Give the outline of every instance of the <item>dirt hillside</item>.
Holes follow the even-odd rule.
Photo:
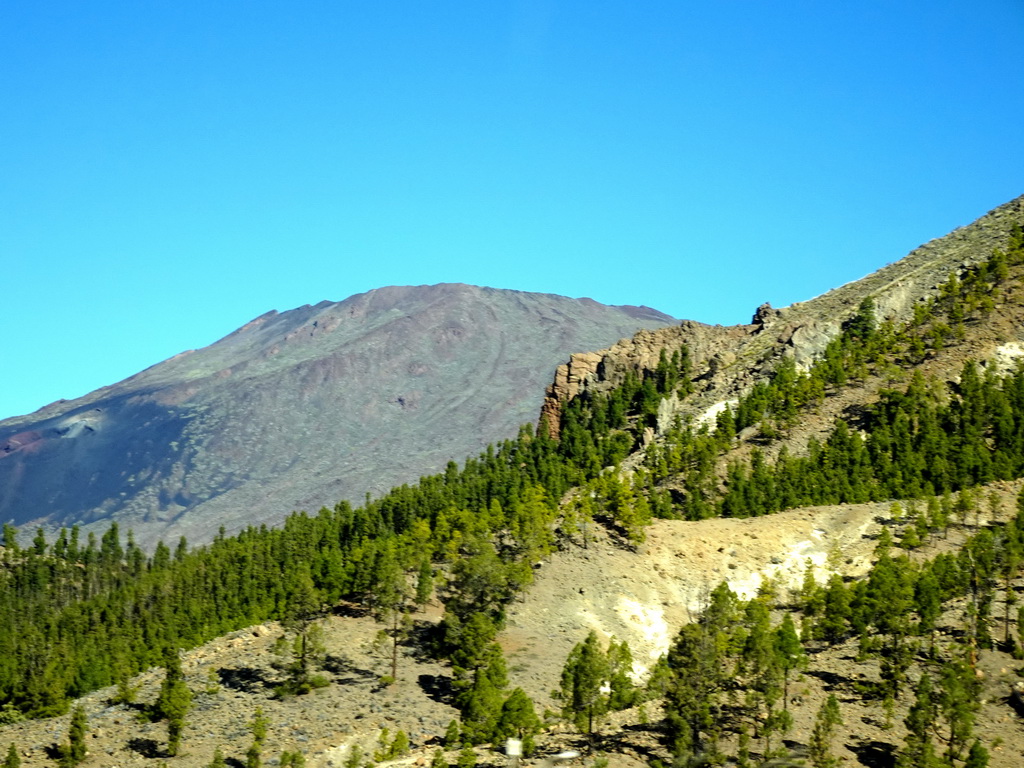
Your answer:
[[[772,579],[781,602],[802,579],[808,561],[823,578],[834,565],[852,576],[865,572],[889,507],[887,503],[799,509],[747,520],[657,521],[649,530],[647,542],[635,553],[616,546],[606,534],[598,532],[586,549],[573,545],[538,566],[534,586],[512,608],[501,641],[506,651],[512,685],[522,687],[536,700],[538,712],[558,706],[550,696],[570,648],[592,630],[630,642],[639,676],[662,653],[709,589],[724,579],[743,597],[754,595],[765,579]],[[260,625],[225,636],[185,655],[184,670],[196,702],[184,735],[184,754],[165,759],[166,724],[139,722],[140,706],[110,705],[113,688],[83,698],[89,721],[87,768],[166,765],[196,768],[208,765],[218,747],[239,766],[252,739],[248,727],[258,706],[271,721],[264,753],[265,765],[275,766],[282,751],[302,750],[310,767],[342,766],[355,745],[372,758],[383,730],[407,732],[414,749],[409,757],[394,764],[428,764],[456,710],[444,702],[451,670],[407,649],[401,660],[399,682],[387,688],[378,682],[388,671],[388,653],[376,643],[381,626],[351,607],[326,619],[330,686],[305,696],[276,700],[270,694],[281,673],[274,668],[273,644],[281,629],[275,624]],[[821,698],[834,691],[843,703],[845,730],[837,739],[846,765],[889,766],[892,751],[902,740],[902,700],[888,729],[880,706],[860,704],[854,686],[866,675],[864,666],[853,662],[857,648],[842,645],[811,654],[811,664],[794,691],[794,727],[787,737],[797,754],[806,742]],[[981,660],[988,688],[979,732],[993,748],[992,768],[1010,768],[1024,764],[1024,723],[1007,702],[1020,662],[990,651]],[[655,725],[661,714],[657,701],[615,716],[605,726],[604,749],[610,765],[631,768],[668,755],[659,744]],[[66,740],[70,716],[0,727],[0,748],[16,743],[25,768],[54,765],[54,746]],[[541,755],[584,746],[578,736],[554,721],[539,741]],[[153,669],[136,679],[141,704],[154,700],[163,673]],[[480,764],[505,765],[504,756],[479,749]],[[1000,485],[1004,508],[1012,506],[1018,485]],[[437,605],[416,616],[421,623],[438,620]],[[577,759],[576,765],[593,764],[593,756]],[[936,547],[956,545],[956,535]]]
[[[510,664],[522,669],[524,690],[542,702],[559,679],[550,673],[552,658],[559,669],[570,650],[592,630],[605,637],[628,641],[639,676],[668,649],[677,629],[700,609],[703,597],[723,580],[744,599],[754,596],[765,579],[771,579],[783,593],[800,585],[809,561],[819,579],[827,578],[829,551],[841,552],[843,572],[858,576],[867,570],[879,526],[876,519],[887,515],[888,503],[800,508],[763,518],[702,520],[697,522],[658,520],[648,530],[647,541],[634,553],[614,545],[607,535],[600,535],[585,549],[577,546],[556,555],[538,569],[536,581],[523,600],[512,608],[505,637]]]

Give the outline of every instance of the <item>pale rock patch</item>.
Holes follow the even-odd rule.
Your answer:
[[[1024,345],[1020,342],[1014,341],[1002,345],[996,348],[993,354],[992,359],[997,374],[1004,375],[1015,370],[1024,357]]]
[[[591,542],[589,549],[574,547],[554,554],[536,574],[536,581],[522,599],[510,606],[508,623],[501,639],[524,690],[542,706],[558,707],[548,694],[559,686],[561,668],[570,650],[593,629],[606,641],[612,637],[629,644],[638,674],[643,675],[670,647],[679,628],[700,613],[712,589],[724,580],[744,600],[756,595],[766,579],[772,580],[779,598],[784,601],[802,584],[808,564],[814,568],[815,578],[823,582],[830,574],[829,552],[839,553],[839,570],[853,576],[863,575],[870,566],[880,519],[886,517],[888,503],[800,508],[758,518],[691,521],[658,520],[648,528],[646,543],[636,553],[616,546],[606,537]]]
[[[723,412],[728,408],[735,408],[739,403],[739,399],[727,399],[729,400],[720,401],[713,404],[697,417],[695,421],[695,426],[698,427],[705,425],[715,425],[718,415]]]

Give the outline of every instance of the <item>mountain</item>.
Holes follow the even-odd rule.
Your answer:
[[[382,288],[341,301],[264,314],[209,347],[182,354],[79,399],[51,404],[30,415],[0,421],[0,519],[18,526],[105,526],[112,520],[132,529],[137,541],[150,546],[159,537],[208,542],[222,525],[229,534],[249,525],[278,524],[293,510],[331,506],[341,499],[358,500],[437,471],[494,441],[513,437],[521,423],[535,420],[536,404],[555,365],[572,351],[602,346],[642,329],[674,324],[671,317],[645,307],[609,307],[590,300],[452,284]]]

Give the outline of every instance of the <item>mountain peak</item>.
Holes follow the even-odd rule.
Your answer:
[[[444,283],[430,286],[387,286],[349,297],[260,315],[206,348],[187,351],[82,398],[55,403],[31,415],[0,422],[0,517],[22,526],[105,525],[112,519],[134,529],[139,542],[153,544],[156,537],[185,535],[194,542],[208,541],[222,525],[230,532],[254,524],[280,522],[293,509],[314,509],[409,482],[484,448],[487,442],[512,437],[522,423],[532,421],[551,371],[570,352],[603,346],[643,329],[676,323],[670,316],[646,308],[605,306],[588,299]]]

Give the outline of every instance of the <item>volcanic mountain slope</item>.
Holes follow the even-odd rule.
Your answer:
[[[556,364],[574,350],[600,347],[639,330],[675,323],[671,317],[645,307],[609,307],[590,300],[450,284],[382,288],[335,303],[326,302],[281,313],[269,312],[206,348],[185,353],[79,399],[52,404],[30,415],[0,421],[0,519],[21,526],[107,525],[112,520],[132,529],[140,545],[184,535],[193,543],[208,541],[222,525],[230,533],[250,525],[280,523],[292,509],[314,509],[418,479],[497,441],[514,436],[519,425],[535,419],[536,405]]]

